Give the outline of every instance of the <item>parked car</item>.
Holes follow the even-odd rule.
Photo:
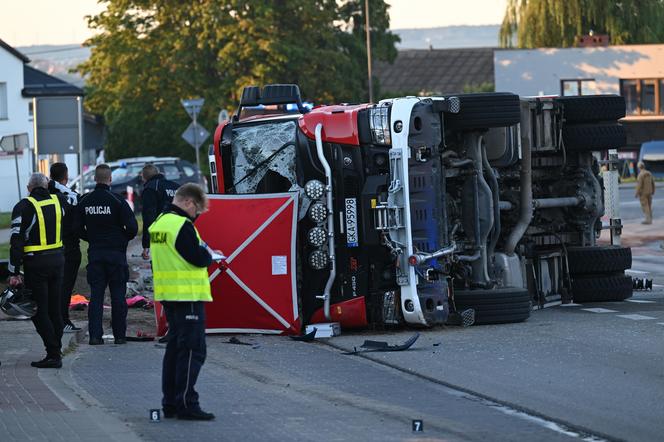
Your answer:
[[[135,211],[140,211],[141,205],[141,197],[143,185],[140,174],[142,169],[145,165],[150,163],[155,165],[166,178],[179,184],[190,183],[197,183],[207,190],[207,181],[196,166],[189,162],[176,157],[142,157],[138,158],[128,158],[118,160],[120,166],[113,169],[111,189],[112,191],[127,197],[129,188],[133,188],[133,202]]]
[[[645,165],[646,169],[650,171],[656,178],[664,178],[664,140],[658,140],[656,141],[652,141],[646,142],[641,145],[639,156],[639,161],[642,161]]]
[[[154,164],[166,178],[181,184],[189,182],[197,183],[207,190],[207,180],[196,166],[189,162],[176,157],[167,157],[146,156],[142,157],[123,158],[116,161],[106,163],[112,168],[112,181],[111,190],[122,195],[126,198],[128,194],[127,188],[131,187],[133,191],[133,201],[135,210],[140,211],[141,204],[142,182],[140,174],[143,167],[149,163]],[[94,177],[94,167],[83,173],[84,180],[83,193],[87,193],[93,190],[95,186]],[[80,175],[70,180],[69,186],[76,189]]]

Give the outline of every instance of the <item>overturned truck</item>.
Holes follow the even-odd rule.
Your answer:
[[[596,244],[603,227],[604,190],[598,153],[625,145],[625,129],[616,121],[625,115],[625,101],[620,96],[546,97],[523,98],[509,93],[464,94],[455,96],[394,98],[375,104],[321,106],[308,110],[302,103],[297,85],[271,85],[245,88],[236,114],[217,128],[209,156],[213,193],[247,195],[294,192],[299,202],[296,229],[297,304],[304,324],[333,320],[347,327],[394,325],[431,326],[448,323],[483,324],[525,321],[534,308],[566,302],[617,301],[631,297],[632,281],[623,271],[631,266],[630,248]],[[612,220],[611,227],[619,234],[620,220]]]

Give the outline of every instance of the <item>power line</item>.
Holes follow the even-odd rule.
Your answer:
[[[35,55],[52,53],[61,52],[72,51],[76,50],[89,49],[89,48],[83,46],[77,45],[75,46],[71,46],[71,47],[55,49],[45,50],[30,52],[21,51],[22,54],[27,55]]]

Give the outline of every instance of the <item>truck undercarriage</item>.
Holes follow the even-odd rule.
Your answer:
[[[273,85],[245,89],[236,116],[218,127],[210,153],[213,193],[247,195],[292,192],[299,201],[295,235],[298,308],[305,323],[337,321],[344,327],[456,324],[518,322],[528,318],[532,308],[573,301],[623,300],[631,295],[632,282],[623,272],[632,265],[630,248],[597,245],[604,213],[604,187],[597,154],[624,145],[626,133],[617,120],[625,115],[625,103],[619,96],[553,97],[522,98],[510,93],[468,94],[454,96],[394,98],[377,104],[322,106],[308,112],[302,106],[297,85]],[[298,108],[298,113],[285,112],[286,105]],[[246,117],[245,109],[254,109],[254,116]]]

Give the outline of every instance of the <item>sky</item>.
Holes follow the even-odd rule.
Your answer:
[[[3,18],[3,24],[0,28],[0,38],[13,46],[22,46],[42,44],[72,44],[81,43],[91,35],[91,31],[87,28],[86,15],[94,15],[105,8],[95,0],[0,0],[0,8]],[[441,26],[499,24],[502,20],[507,0],[386,0],[391,6],[390,12],[392,29],[417,28],[427,28]]]

